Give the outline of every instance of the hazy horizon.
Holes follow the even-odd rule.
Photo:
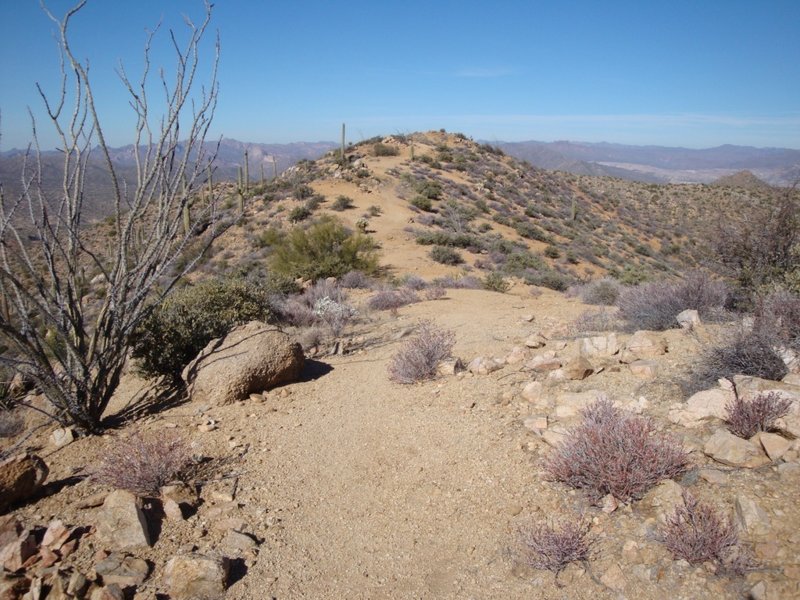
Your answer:
[[[211,25],[221,38],[220,100],[211,135],[257,143],[337,140],[342,121],[347,123],[349,142],[387,134],[444,129],[482,140],[596,143],[601,142],[700,149],[726,145],[800,149],[800,40],[793,28],[800,19],[800,3],[794,1],[699,3],[683,0],[666,5],[631,2],[507,2],[499,4],[448,1],[395,4],[354,1],[343,5],[315,0],[271,6],[253,0],[216,4]],[[119,3],[90,0],[72,21],[75,55],[90,58],[92,79],[109,143],[118,147],[132,143],[131,111],[115,70],[120,60],[134,80],[141,69],[145,30],[163,21],[151,59],[169,72],[172,64],[167,29],[174,28],[180,41],[184,38],[181,10],[198,22],[204,13],[201,1]],[[42,13],[37,0],[0,3],[0,150],[25,147],[31,137],[27,105],[38,115],[42,147],[52,148],[56,139],[43,121],[36,81],[50,94],[58,90],[58,60],[52,22]],[[52,0],[47,5],[60,17],[75,2]],[[213,34],[204,43],[204,71],[210,65]]]

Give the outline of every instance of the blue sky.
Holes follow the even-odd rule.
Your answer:
[[[800,148],[800,0],[547,1],[393,1],[216,0],[212,26],[221,37],[220,99],[212,133],[251,142],[337,140],[341,123],[346,122],[350,142],[380,134],[443,128],[486,140],[572,140],[701,147],[730,144]],[[113,68],[121,59],[130,76],[140,72],[145,29],[163,20],[161,38],[154,48],[153,63],[172,68],[166,34],[170,26],[182,35],[182,12],[198,20],[202,15],[202,0],[90,0],[73,22],[75,54],[88,58],[107,137],[114,146],[131,142],[131,111]],[[34,0],[0,0],[0,150],[25,146],[31,134],[27,106],[40,113],[36,81],[52,94],[58,90],[58,58],[51,24]],[[47,4],[60,16],[74,2],[51,0]],[[56,141],[42,122],[39,133],[45,147]]]

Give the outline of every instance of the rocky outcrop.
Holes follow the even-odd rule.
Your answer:
[[[261,322],[254,321],[234,329],[226,336],[212,341],[204,349],[181,373],[193,400],[199,400],[218,406],[249,398],[249,394],[260,392],[276,386],[298,380],[305,361],[301,346],[286,334]]]

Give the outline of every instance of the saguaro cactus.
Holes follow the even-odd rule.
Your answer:
[[[340,158],[342,168],[345,166],[345,123],[342,123],[341,140],[341,153]]]

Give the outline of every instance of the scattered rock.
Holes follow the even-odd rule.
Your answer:
[[[166,565],[164,575],[164,581],[172,600],[216,600],[223,597],[227,584],[229,565],[227,559],[192,554],[173,557]]]
[[[465,370],[462,362],[460,358],[450,358],[440,362],[437,367],[437,371],[440,375],[447,376],[453,376]]]
[[[100,543],[114,550],[123,550],[150,545],[150,537],[146,520],[141,507],[141,501],[133,494],[124,490],[116,490],[107,496],[97,517],[96,532]]]
[[[505,363],[511,365],[520,363],[524,361],[526,357],[525,350],[521,347],[515,346],[511,351],[505,358]]]
[[[227,551],[236,556],[240,556],[247,553],[252,553],[257,549],[258,545],[254,538],[247,534],[236,530],[230,529],[223,540],[222,545]]]
[[[615,497],[611,494],[608,494],[602,498],[601,503],[601,508],[603,512],[608,514],[612,513],[618,509],[619,503]]]
[[[683,311],[676,316],[676,320],[682,329],[690,330],[702,324],[701,322],[698,311],[693,309],[688,309]]]
[[[639,330],[632,335],[620,357],[620,362],[629,363],[639,359],[651,358],[665,354],[667,350],[667,343],[663,336],[655,332],[642,330]]]
[[[8,577],[4,575],[0,580],[0,600],[16,600],[21,598],[27,593],[31,586],[31,580],[25,577]]]
[[[583,356],[579,356],[565,365],[563,369],[566,377],[571,380],[582,380],[590,376],[594,372],[594,368],[590,362]]]
[[[770,462],[768,457],[762,452],[760,446],[749,441],[738,437],[723,429],[718,429],[704,445],[703,452],[718,462],[736,467],[756,468]]]
[[[49,523],[42,539],[41,544],[53,550],[59,550],[62,546],[69,538],[72,532],[72,530],[66,527],[62,520],[54,520]]]
[[[780,435],[766,432],[760,432],[754,436],[753,441],[759,442],[769,458],[773,461],[780,459],[791,447],[791,442]]]
[[[699,477],[712,484],[717,485],[721,485],[727,483],[727,477],[726,473],[717,469],[704,469],[699,469]]]
[[[579,353],[584,356],[589,357],[597,356],[608,357],[612,356],[618,353],[620,348],[616,333],[610,333],[606,335],[581,338],[578,341]]]
[[[603,574],[600,579],[603,584],[614,591],[621,591],[625,586],[625,578],[624,573],[618,563],[613,563]]]
[[[93,589],[89,598],[89,600],[125,600],[125,597],[121,588],[116,584],[112,584],[102,587]]]
[[[542,400],[544,388],[540,382],[532,381],[525,385],[521,393],[522,397],[529,402],[533,403],[537,403]]]
[[[219,405],[227,404],[248,398],[249,394],[263,391],[278,385],[292,382],[298,379],[304,364],[303,352],[299,343],[293,342],[290,336],[261,322],[254,321],[234,329],[224,337],[211,341],[183,371],[182,376],[189,388],[192,399]]]
[[[113,553],[95,566],[95,572],[101,577],[102,581],[105,585],[115,584],[123,588],[140,585],[146,579],[149,572],[149,565],[142,559],[120,553]]]
[[[534,349],[540,348],[545,346],[547,342],[547,338],[545,338],[542,334],[538,333],[528,337],[525,341],[524,344],[526,347]]]
[[[688,427],[696,427],[710,419],[726,420],[727,416],[726,405],[734,399],[734,391],[718,388],[698,392],[691,396],[687,402],[676,410],[670,411],[669,418],[672,422]]]
[[[658,364],[655,360],[639,359],[629,364],[629,368],[632,374],[637,377],[643,379],[653,379],[657,376],[658,368]]]
[[[672,480],[664,480],[654,487],[643,497],[639,503],[639,507],[643,509],[651,509],[661,517],[673,513],[675,508],[682,504],[682,488],[679,484]]]
[[[56,428],[51,434],[49,440],[51,445],[57,448],[63,447],[73,442],[75,438],[73,428]]]
[[[467,369],[470,373],[481,375],[486,375],[496,371],[502,369],[505,364],[504,360],[495,358],[477,357],[468,364]]]
[[[38,491],[49,473],[48,468],[42,459],[35,455],[29,454],[22,454],[7,459],[0,463],[0,513],[6,512],[12,505],[30,498]]]
[[[525,364],[525,368],[528,369],[540,372],[544,372],[554,370],[559,368],[562,366],[562,362],[556,356],[555,352],[552,351],[546,352],[533,358]]]
[[[38,550],[38,545],[32,533],[27,529],[23,528],[21,524],[16,520],[12,520],[3,527],[3,532],[0,536],[0,540],[3,544],[0,548],[0,566],[11,573],[21,570],[28,559],[37,554]]]
[[[749,497],[740,494],[736,496],[735,505],[735,513],[738,521],[743,530],[750,534],[759,535],[764,535],[770,532],[770,520],[765,510]]]

